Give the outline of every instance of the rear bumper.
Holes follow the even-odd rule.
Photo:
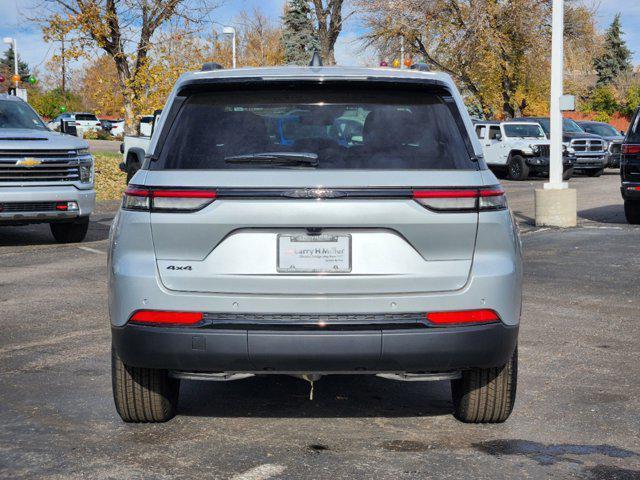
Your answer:
[[[75,201],[78,205],[78,210],[74,212],[50,210],[42,211],[0,211],[0,224],[4,223],[9,224],[19,222],[31,223],[72,220],[79,217],[87,217],[92,213],[95,203],[95,192],[93,188],[87,189],[79,189],[71,185],[53,185],[46,186],[0,187],[0,204],[22,203],[68,202]]]
[[[226,330],[143,326],[128,324],[122,327],[112,327],[112,340],[114,348],[125,363],[131,366],[185,371],[216,372],[287,373],[291,372],[322,373],[440,372],[478,367],[493,367],[505,364],[516,346],[519,327],[497,323],[473,326],[400,330],[335,331],[298,331]]]

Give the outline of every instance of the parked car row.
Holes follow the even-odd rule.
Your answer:
[[[502,174],[513,180],[525,180],[531,175],[548,175],[550,151],[550,119],[546,117],[526,117],[503,122],[475,120],[476,134],[483,147],[483,153],[488,166],[497,173]],[[606,167],[620,167],[620,152],[623,136],[612,127],[607,124],[599,122],[581,122],[583,126],[566,117],[563,121],[563,148],[564,180],[569,179],[575,172],[594,177],[601,176]]]

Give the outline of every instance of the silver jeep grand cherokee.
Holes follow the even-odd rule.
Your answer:
[[[313,381],[326,374],[375,374],[395,380],[451,380],[454,416],[465,422],[501,422],[507,420],[515,400],[522,269],[520,243],[502,190],[482,159],[482,151],[458,90],[446,74],[404,70],[324,67],[291,67],[206,71],[182,75],[171,94],[150,145],[150,155],[129,185],[111,231],[109,274],[113,393],[118,414],[127,422],[164,422],[176,414],[180,380],[232,380],[260,374],[292,374]]]

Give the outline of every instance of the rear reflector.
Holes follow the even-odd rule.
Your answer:
[[[123,199],[123,208],[131,210],[171,211],[178,212],[191,212],[200,210],[214,201],[217,195],[214,190],[161,189],[150,189],[133,186],[129,186],[125,191]]]
[[[640,145],[636,144],[631,145],[629,144],[623,144],[621,148],[622,153],[625,154],[640,154]]]
[[[495,311],[487,309],[483,309],[481,310],[455,311],[443,312],[431,312],[426,314],[427,320],[433,324],[438,325],[474,324],[479,324],[497,322],[501,319]]]
[[[202,321],[204,315],[200,312],[186,312],[164,311],[142,310],[135,312],[129,321],[133,323],[146,324],[181,325],[193,325]]]
[[[451,189],[413,190],[413,199],[426,208],[437,211],[478,211],[507,209],[507,204],[503,189],[498,186],[479,189]]]

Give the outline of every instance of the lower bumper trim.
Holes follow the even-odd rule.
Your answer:
[[[362,373],[432,373],[454,371],[477,367],[493,367],[505,364],[515,348],[519,327],[496,323],[474,326],[396,330],[341,331],[297,331],[209,330],[205,329],[154,327],[128,324],[123,327],[112,327],[112,339],[114,348],[125,363],[132,366],[190,372],[261,373],[310,372],[335,373],[357,372]]]

